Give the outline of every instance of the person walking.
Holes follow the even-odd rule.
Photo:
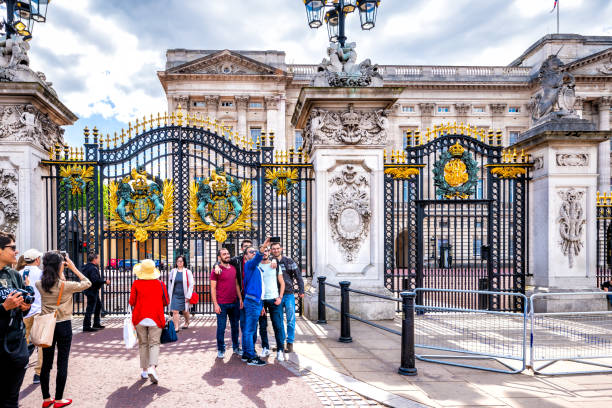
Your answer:
[[[175,268],[172,269],[170,275],[170,308],[175,328],[178,334],[180,320],[179,311],[182,311],[185,321],[185,325],[181,329],[188,329],[190,321],[189,307],[190,307],[189,301],[193,293],[195,285],[193,275],[186,265],[186,259],[184,255],[179,255],[176,260]]]
[[[131,289],[129,303],[132,308],[132,322],[136,330],[139,344],[140,365],[142,369],[141,378],[149,378],[154,384],[158,384],[157,368],[160,345],[160,336],[165,323],[164,307],[169,304],[168,295],[165,284],[159,280],[160,273],[153,260],[146,259],[133,267],[137,278],[133,283]]]
[[[278,267],[282,273],[285,284],[282,296],[281,309],[281,321],[283,334],[286,341],[285,351],[288,353],[293,352],[293,345],[295,338],[295,326],[296,322],[295,311],[295,282],[299,286],[297,291],[300,298],[304,298],[304,282],[300,271],[295,261],[290,258],[283,256],[283,248],[280,242],[275,242],[271,244],[271,253],[273,258],[278,262]],[[283,314],[286,316],[287,325],[285,330]]]
[[[68,375],[68,363],[72,337],[72,327],[71,322],[73,307],[73,293],[80,292],[90,287],[92,283],[75,266],[68,256],[64,256],[56,252],[46,252],[42,258],[43,268],[41,279],[35,284],[41,296],[41,314],[56,313],[56,324],[53,339],[51,346],[43,349],[43,359],[40,380],[43,402],[43,408],[50,407],[59,408],[72,404],[72,399],[62,399]],[[55,398],[51,398],[49,391],[50,372],[53,364],[56,345],[58,350]],[[79,278],[80,282],[67,281],[64,274],[65,266],[69,269]]]
[[[217,358],[224,358],[225,352],[225,347],[224,336],[227,323],[227,319],[229,316],[233,351],[236,354],[240,354],[239,331],[239,319],[240,311],[243,307],[240,287],[236,275],[236,268],[229,263],[230,259],[229,251],[225,248],[220,248],[217,253],[218,263],[218,268],[213,269],[210,279],[211,285],[211,294],[214,306],[214,310],[217,316]]]
[[[8,408],[18,408],[19,393],[25,374],[29,358],[25,336],[25,330],[23,320],[23,314],[28,312],[30,305],[25,303],[22,294],[16,290],[25,290],[25,286],[19,273],[10,267],[16,263],[17,252],[14,235],[0,231],[0,406]]]
[[[90,280],[92,284],[84,293],[87,299],[87,305],[83,323],[83,332],[94,332],[105,328],[105,326],[101,325],[101,311],[102,303],[100,297],[100,289],[105,283],[110,285],[110,280],[102,277],[99,272],[99,266],[100,258],[98,254],[90,253],[87,256],[88,263],[83,267],[83,274]],[[93,327],[92,324],[92,313],[93,315]]]
[[[245,295],[243,300],[245,312],[245,328],[242,360],[249,365],[256,366],[262,366],[267,364],[262,360],[255,354],[253,338],[257,327],[257,323],[262,311],[264,290],[264,286],[263,278],[259,264],[263,258],[263,253],[269,247],[270,238],[267,238],[265,242],[260,247],[259,252],[252,248],[247,249],[245,257],[246,261],[244,267],[244,289]]]
[[[26,332],[26,339],[29,345],[27,346],[33,351],[35,346],[30,341],[30,334],[34,319],[41,311],[41,294],[36,286],[36,282],[40,281],[42,276],[42,271],[40,267],[43,253],[35,249],[29,249],[23,253],[25,265],[21,273],[24,281],[29,286],[33,288],[35,300],[32,304],[29,313],[24,317],[24,321]],[[40,376],[42,365],[42,349],[37,346],[37,362],[34,369],[33,384],[40,384]]]
[[[277,262],[270,257],[270,248],[264,250],[262,261],[258,266],[262,276],[264,289],[263,290],[263,313],[259,320],[260,335],[262,343],[262,357],[266,357],[270,354],[270,350],[267,331],[267,315],[269,314],[271,319],[277,347],[277,360],[284,361],[284,338],[281,303],[282,299],[280,294],[284,292],[285,284],[282,273],[278,267]]]

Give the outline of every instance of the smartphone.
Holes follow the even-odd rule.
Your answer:
[[[271,237],[270,240],[271,243],[279,243],[281,242],[280,237]]]

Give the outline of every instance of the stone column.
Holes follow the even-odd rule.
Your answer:
[[[457,117],[456,121],[458,125],[459,124],[462,123],[467,124],[468,120],[467,117],[470,112],[471,106],[470,104],[460,103],[456,103],[455,105],[455,109]]]
[[[177,110],[178,110],[179,105],[184,112],[189,112],[190,108],[190,100],[189,96],[185,95],[176,95],[172,97],[173,101],[173,105],[170,111],[173,112]]]
[[[264,98],[266,115],[266,131],[268,135],[272,132],[274,132],[275,136],[274,146],[275,150],[279,150],[280,138],[276,137],[278,130],[277,128],[278,110],[280,100],[279,96],[267,96]]]
[[[421,134],[424,134],[427,130],[427,128],[432,128],[432,117],[435,106],[434,103],[420,103],[419,106],[421,114]]]
[[[596,291],[597,224],[595,207],[598,188],[599,145],[608,139],[610,132],[605,132],[579,129],[593,129],[588,121],[576,120],[571,123],[566,120],[539,126],[537,133],[527,131],[517,144],[517,149],[523,149],[530,154],[534,162],[529,192],[530,196],[529,216],[530,220],[530,262],[529,269],[533,274],[533,292],[553,292]],[[549,298],[534,305],[538,311],[575,311],[601,308],[603,304],[590,298],[586,301],[578,301],[574,298]]]
[[[277,117],[276,121],[277,127],[275,138],[275,144],[279,150],[287,150],[287,146],[291,145],[287,143],[286,128],[286,97],[283,93],[279,97],[279,103],[277,113]]]
[[[503,116],[507,108],[507,104],[497,103],[489,105],[491,113],[491,130],[502,129],[503,125]],[[504,145],[508,145],[507,141]]]
[[[598,183],[598,190],[606,192],[610,191],[610,143],[607,141],[600,143],[598,150],[599,160],[598,174],[599,172]],[[610,97],[603,97],[598,100],[599,120],[599,130],[604,131],[610,130],[610,109],[612,98]]]
[[[207,110],[207,114],[210,119],[216,120],[218,113],[219,103],[220,97],[217,95],[206,95],[205,97],[205,101]]]
[[[249,100],[249,96],[245,96],[241,95],[242,96],[235,96],[235,101],[237,109],[237,130],[241,138],[246,138],[247,132],[247,108]]]

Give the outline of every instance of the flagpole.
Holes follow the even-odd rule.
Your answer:
[[[560,4],[560,0],[558,0],[557,5],[557,34],[559,34],[559,12]]]

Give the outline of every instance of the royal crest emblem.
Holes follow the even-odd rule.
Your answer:
[[[266,182],[273,187],[276,192],[278,196],[286,196],[289,192],[293,190],[298,178],[298,173],[297,169],[281,169],[275,170],[267,169],[265,174]]]
[[[435,163],[433,171],[434,175],[434,181],[436,188],[436,194],[450,199],[457,197],[465,199],[474,194],[476,185],[478,180],[478,166],[472,155],[468,152],[457,142],[446,151],[442,153],[439,160]]]
[[[242,182],[226,173],[222,166],[212,169],[210,177],[198,182],[192,181],[190,187],[190,207],[191,229],[195,231],[207,231],[214,232],[215,239],[220,243],[226,242],[228,232],[237,231],[247,231],[251,229],[252,198],[251,199],[252,185],[248,182]]]
[[[71,194],[74,195],[82,194],[85,190],[87,183],[92,181],[94,173],[94,168],[91,166],[83,166],[74,164],[76,165],[61,166],[59,174],[62,178],[61,181],[63,184],[71,189]]]
[[[151,182],[143,167],[131,169],[130,177],[126,177],[120,182],[113,182],[109,184],[110,204],[110,229],[117,231],[134,231],[134,238],[141,243],[147,240],[149,231],[166,231],[170,228],[172,216],[174,187],[172,182],[168,180],[163,181],[158,178]]]

